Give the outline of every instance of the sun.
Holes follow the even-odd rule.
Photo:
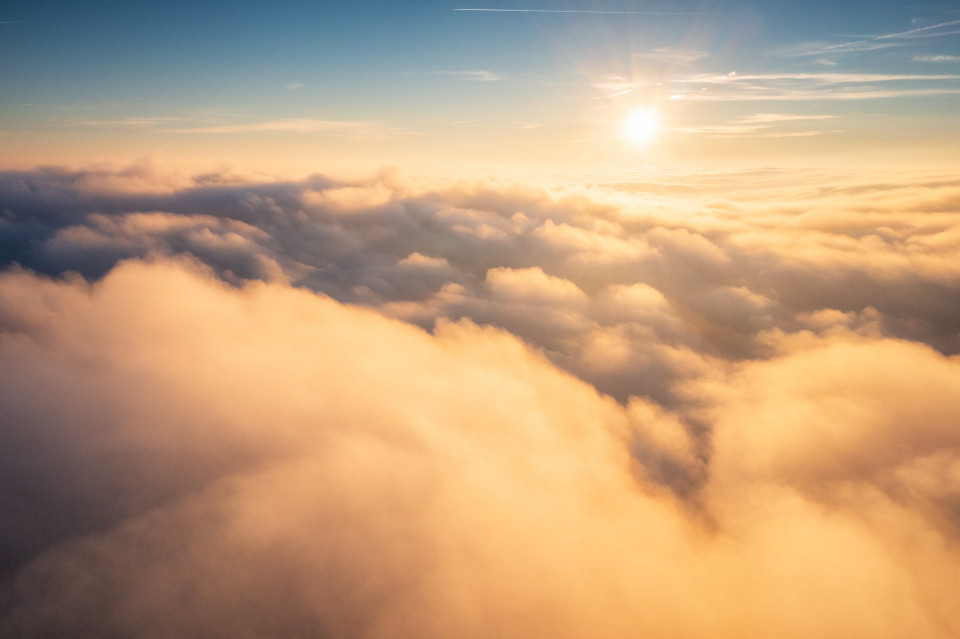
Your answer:
[[[651,143],[657,136],[660,130],[660,119],[659,114],[656,110],[649,108],[640,108],[632,111],[623,124],[621,133],[624,140],[629,144],[636,146],[645,146]]]

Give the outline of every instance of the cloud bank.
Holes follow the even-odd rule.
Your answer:
[[[224,174],[175,179],[138,167],[120,173],[41,170],[0,174],[0,416],[2,636],[123,636],[568,637],[955,636],[960,630],[953,594],[960,588],[960,366],[958,337],[960,181],[943,173],[901,176],[744,173],[630,174],[613,181],[546,186],[489,180],[430,181],[385,174],[365,182],[343,183],[320,177],[289,183],[249,183]]]

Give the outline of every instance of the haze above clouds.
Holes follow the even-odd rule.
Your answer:
[[[954,594],[960,587],[960,359],[956,318],[960,316],[960,180],[950,173],[726,172],[645,172],[547,184],[493,179],[415,179],[391,172],[350,184],[315,175],[303,181],[256,183],[223,173],[184,178],[137,166],[119,172],[42,170],[0,173],[0,360],[3,592],[4,636],[638,636],[955,636],[960,630]]]

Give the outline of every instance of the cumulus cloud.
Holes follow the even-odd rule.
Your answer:
[[[955,636],[960,628],[952,596],[959,587],[960,372],[958,244],[960,181],[946,172],[884,176],[777,172],[638,174],[574,185],[415,179],[389,174],[350,184],[317,176],[298,182],[254,184],[210,175],[188,180],[157,175],[141,167],[118,173],[45,170],[0,173],[0,480],[0,634],[7,636],[551,636],[574,637]]]
[[[506,328],[545,351],[554,362],[624,401],[632,394],[666,400],[674,374],[626,374],[600,362],[587,343],[621,343],[629,355],[618,359],[636,373],[640,360],[661,371],[676,370],[678,352],[686,362],[713,357],[754,358],[766,351],[765,331],[808,329],[801,318],[815,312],[861,313],[871,308],[882,335],[921,341],[951,355],[960,349],[953,321],[957,311],[957,218],[960,184],[951,175],[919,174],[903,181],[811,173],[802,181],[784,173],[689,174],[562,187],[488,181],[430,182],[386,174],[367,181],[341,184],[318,176],[298,183],[234,184],[208,176],[186,183],[137,168],[122,173],[34,171],[0,175],[0,201],[6,221],[0,230],[1,258],[50,275],[72,270],[97,279],[121,258],[188,254],[210,265],[224,281],[284,281],[332,296],[342,302],[362,304],[430,329],[438,319],[468,318]],[[622,296],[626,286],[661,296],[657,310],[638,319],[609,301]],[[769,121],[802,116],[764,115]]]

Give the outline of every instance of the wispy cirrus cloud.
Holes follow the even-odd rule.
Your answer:
[[[637,89],[633,88],[628,88],[626,89],[618,90],[607,94],[596,96],[591,99],[595,100],[600,100],[612,98],[632,93]]]
[[[687,92],[673,94],[672,99],[679,99],[703,101],[798,101],[821,100],[860,100],[959,94],[960,90],[960,74],[882,74],[860,73],[786,73],[740,74],[732,72],[727,74],[698,75],[676,80],[675,84],[692,87]]]
[[[674,100],[711,101],[801,101],[836,100],[871,100],[916,97],[927,97],[941,95],[960,95],[960,89],[934,88],[927,89],[881,90],[863,90],[797,91],[760,89],[741,92],[710,93],[702,92],[675,94],[669,97]]]
[[[482,118],[474,118],[455,121],[451,122],[449,126],[472,127],[479,125],[486,127],[497,127],[501,128],[505,126],[515,127],[521,130],[531,130],[539,128],[543,126],[541,122],[527,121],[512,121],[508,123],[501,121],[486,120]]]
[[[503,80],[504,76],[488,70],[464,70],[460,71],[435,71],[431,74],[438,75],[442,75],[456,77],[465,80],[481,82],[491,82]]]
[[[710,56],[709,52],[697,49],[676,47],[659,47],[643,53],[634,54],[634,58],[642,58],[651,59],[670,64],[690,64],[704,59]]]
[[[782,131],[770,131],[767,127],[759,125],[731,124],[725,125],[679,128],[679,132],[705,135],[717,139],[746,137],[755,138],[777,138],[810,137],[821,135],[827,132],[822,130]]]
[[[80,123],[86,126],[96,126],[100,127],[113,126],[146,127],[155,126],[177,121],[181,121],[185,118],[174,116],[159,116],[157,117],[131,117],[109,120],[84,120]]]
[[[902,81],[907,82],[953,80],[960,80],[960,75],[954,74],[890,74],[868,73],[783,73],[743,74],[733,72],[725,74],[708,74],[691,77],[688,82],[704,82],[714,84],[730,84],[754,81],[798,81],[821,86],[844,84],[869,83]]]
[[[960,33],[960,20],[953,20],[912,29],[905,31],[872,36],[851,41],[832,44],[819,43],[807,43],[786,49],[780,54],[788,56],[818,56],[867,52],[894,47],[904,46],[911,40],[923,39],[947,36]]]
[[[727,124],[707,126],[679,128],[679,132],[705,135],[716,138],[751,137],[784,137],[810,137],[837,130],[795,130],[783,129],[778,125],[796,123],[800,122],[833,120],[838,117],[834,115],[811,115],[780,113],[761,113],[736,119]]]
[[[739,119],[739,122],[747,123],[768,124],[782,122],[802,121],[811,120],[824,120],[837,118],[833,115],[805,115],[778,113],[762,113]]]
[[[960,33],[960,19],[958,19],[912,29],[906,31],[876,36],[877,40],[890,39],[903,39],[924,38],[937,37],[956,34]]]
[[[960,62],[960,56],[950,55],[920,55],[914,56],[913,60],[917,62],[939,63],[944,62]]]
[[[615,97],[631,93],[644,86],[656,84],[652,82],[647,82],[629,79],[619,75],[610,75],[598,79],[592,83],[592,87],[601,93],[591,99],[598,100]]]
[[[220,134],[256,132],[264,132],[319,133],[342,134],[347,133],[362,134],[380,134],[393,133],[397,131],[376,122],[368,121],[339,121],[299,118],[301,119],[285,119],[259,122],[189,127],[175,129],[170,132],[179,133]]]
[[[677,75],[670,80],[644,79],[632,79],[617,75],[603,77],[593,82],[592,87],[599,93],[592,99],[597,100],[625,95],[641,89],[649,90],[665,86],[671,100],[714,101],[800,101],[823,100],[861,100],[960,94],[960,74],[893,74],[871,73],[810,73],[800,72],[778,73],[729,73]]]

